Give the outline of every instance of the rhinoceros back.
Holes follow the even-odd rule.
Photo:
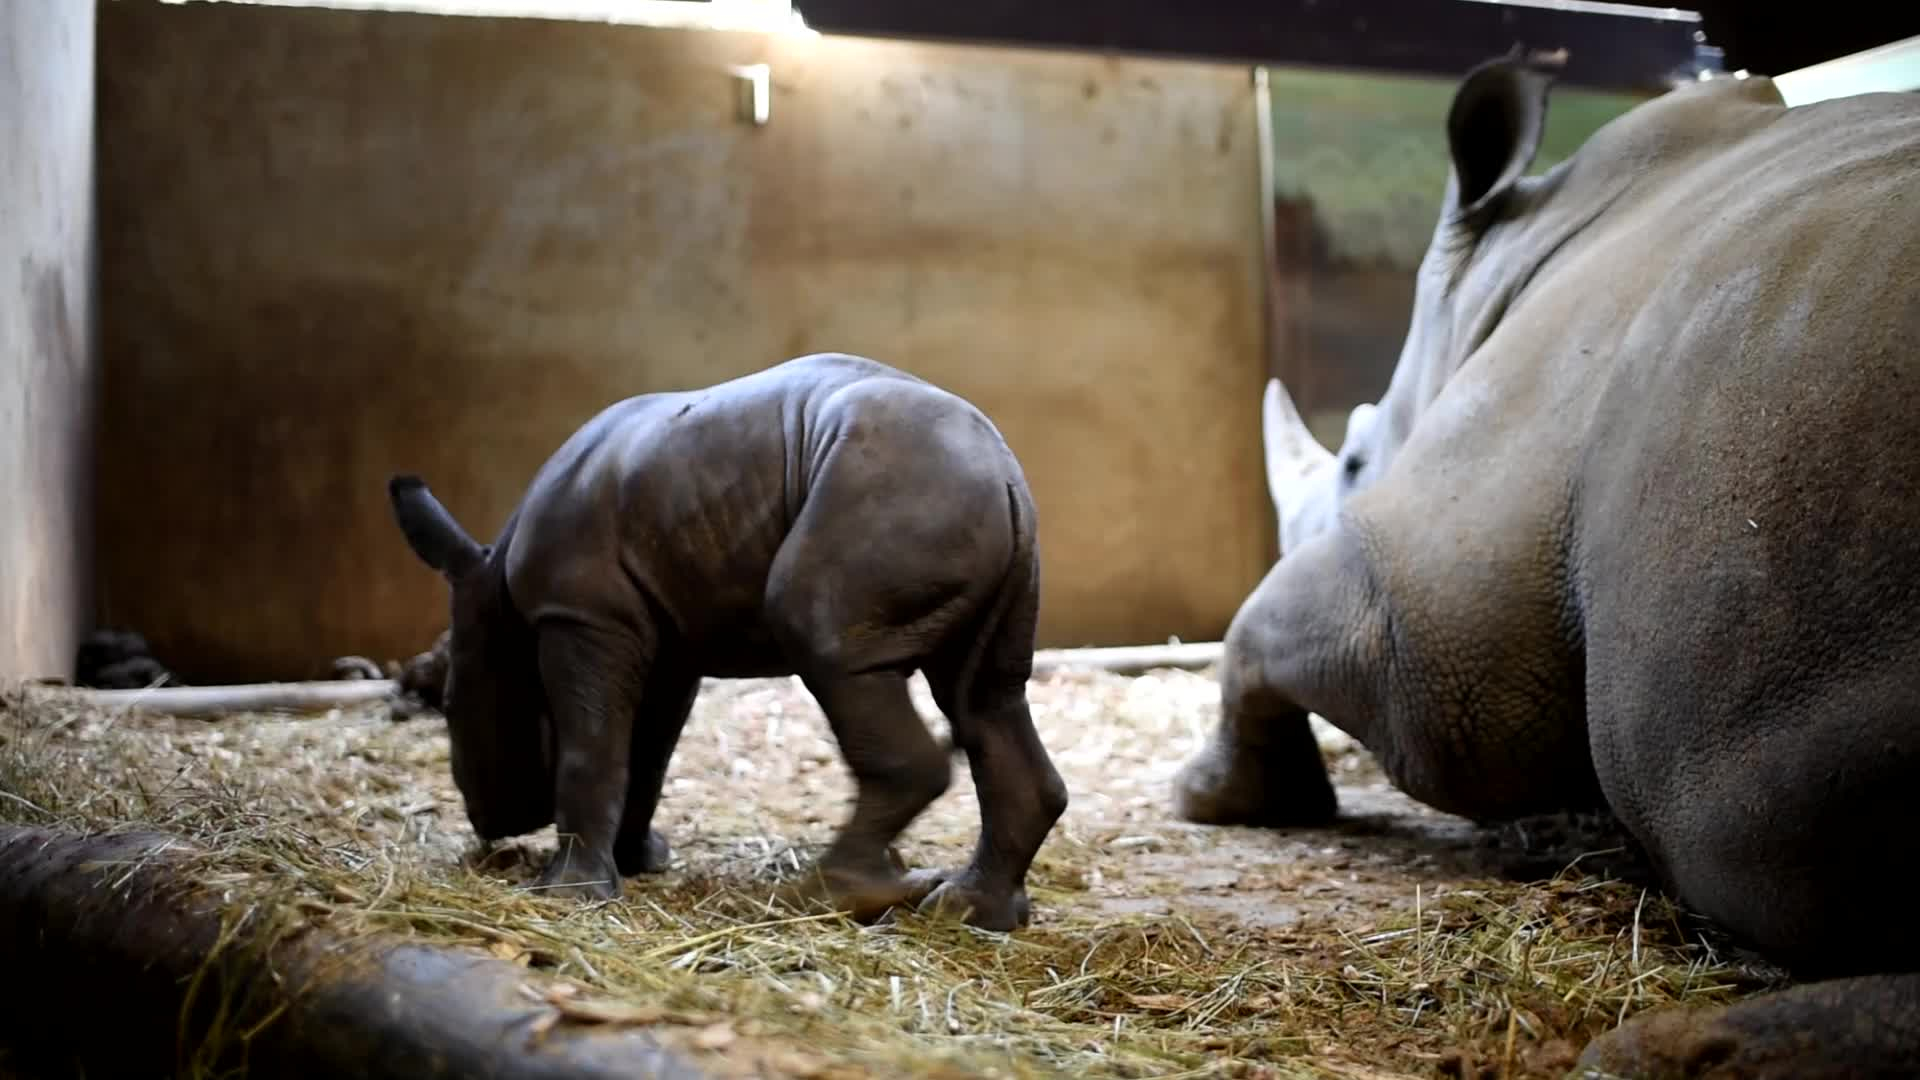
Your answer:
[[[1920,310],[1920,104],[1878,95],[1790,111],[1696,174],[1683,199],[1646,216],[1676,250],[1657,265],[1661,282],[1620,339],[1575,480],[1595,764],[1614,804],[1691,901],[1785,955],[1852,967],[1850,910],[1876,925],[1903,923],[1874,868],[1920,857],[1920,836],[1881,824],[1907,818],[1920,773]],[[1763,901],[1751,889],[1756,867],[1767,868],[1782,889]],[[1920,958],[1920,934],[1876,945]]]
[[[771,565],[806,503],[829,451],[856,431],[874,440],[873,451],[882,457],[939,455],[1004,471],[1011,458],[992,426],[966,401],[885,364],[840,353],[806,356],[703,389],[642,395],[616,403],[589,420],[552,455],[531,484],[518,516],[508,573],[515,602],[535,618],[541,608],[619,621],[625,612],[649,611],[696,640],[733,636],[749,654],[772,648],[756,625]],[[954,431],[972,431],[955,446]]]

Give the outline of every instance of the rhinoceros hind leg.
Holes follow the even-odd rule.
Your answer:
[[[822,708],[856,784],[855,808],[829,848],[805,879],[782,890],[782,898],[798,904],[824,900],[864,921],[908,900],[911,892],[890,845],[919,814],[948,788],[951,778],[950,754],[932,737],[913,706],[905,675],[895,671],[877,671],[857,675],[805,676],[803,680]]]
[[[981,812],[981,830],[972,861],[958,872],[919,871],[911,877],[923,913],[959,918],[984,930],[1009,931],[1028,925],[1031,907],[1024,885],[1029,868],[1044,840],[1067,807],[1069,795],[1033,724],[1023,675],[996,670],[988,672],[970,692],[967,710],[961,711],[952,672],[930,670],[930,686],[939,705],[951,720],[955,745],[966,753]]]
[[[671,680],[663,671],[677,665],[655,664],[655,676],[643,694],[641,706],[636,710],[631,741],[628,787],[622,818],[614,846],[615,865],[622,875],[663,872],[671,863],[671,848],[665,837],[652,826],[668,767],[700,687],[697,676]]]
[[[1749,1080],[1902,1077],[1920,1075],[1920,974],[1861,976],[1806,984],[1754,997],[1730,1006],[1708,1009],[1663,1009],[1640,1016],[1590,1042],[1571,1075],[1582,1079],[1661,1080],[1698,1077]]]
[[[1175,777],[1175,811],[1181,819],[1201,824],[1280,827],[1325,824],[1337,816],[1337,799],[1305,710],[1286,709],[1255,716],[1230,701],[1222,722],[1204,748]]]

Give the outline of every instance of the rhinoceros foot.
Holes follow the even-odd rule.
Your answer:
[[[1317,750],[1302,755],[1291,748],[1277,748],[1260,753],[1234,748],[1215,739],[1182,768],[1174,780],[1175,812],[1181,819],[1199,824],[1274,827],[1326,824],[1337,816],[1337,799]]]
[[[923,870],[908,873],[907,880],[919,902],[916,909],[919,913],[937,917],[956,918],[981,929],[1006,933],[1030,924],[1031,904],[1024,887],[1007,893],[984,887],[982,882],[968,871]]]
[[[814,910],[822,907],[846,913],[858,922],[871,923],[895,908],[911,903],[914,897],[912,886],[903,874],[890,870],[821,865],[815,867],[798,879],[785,883],[776,890],[775,900],[800,910]]]
[[[616,899],[620,893],[621,881],[611,857],[591,855],[582,845],[563,844],[559,852],[550,860],[534,888],[539,895],[563,899],[602,901]]]
[[[1912,1076],[1920,1073],[1920,974],[1872,976],[1803,984],[1724,1007],[1704,1009],[1666,1009],[1647,1013],[1591,1041],[1568,1076],[1582,1080],[1663,1080],[1685,1078],[1768,1080]]]
[[[624,876],[665,872],[669,868],[672,854],[670,844],[658,830],[648,829],[639,845],[623,845],[616,840],[614,856],[617,871]]]

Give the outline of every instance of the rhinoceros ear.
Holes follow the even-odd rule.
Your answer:
[[[1530,66],[1515,53],[1483,63],[1470,71],[1457,90],[1448,115],[1447,130],[1456,187],[1454,217],[1474,226],[1485,222],[1500,205],[1532,163],[1540,145],[1545,125],[1552,77]]]
[[[485,551],[458,524],[432,494],[420,477],[408,474],[394,475],[389,482],[389,494],[397,522],[410,547],[423,562],[452,580],[462,577],[485,559]]]

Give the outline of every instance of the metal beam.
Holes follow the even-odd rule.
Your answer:
[[[1657,93],[1716,65],[1700,34],[1700,18],[1694,11],[1591,0],[1337,0],[1108,0],[1098,3],[973,0],[967,3],[902,3],[897,0],[795,0],[809,28],[829,34],[911,38],[1206,59],[1232,63],[1329,67],[1454,78],[1481,61],[1513,49],[1567,53],[1557,79],[1565,85]]]
[[[1861,52],[1837,58],[1775,76],[1774,83],[1789,106],[1827,99],[1874,92],[1907,92],[1920,90],[1920,35]]]

